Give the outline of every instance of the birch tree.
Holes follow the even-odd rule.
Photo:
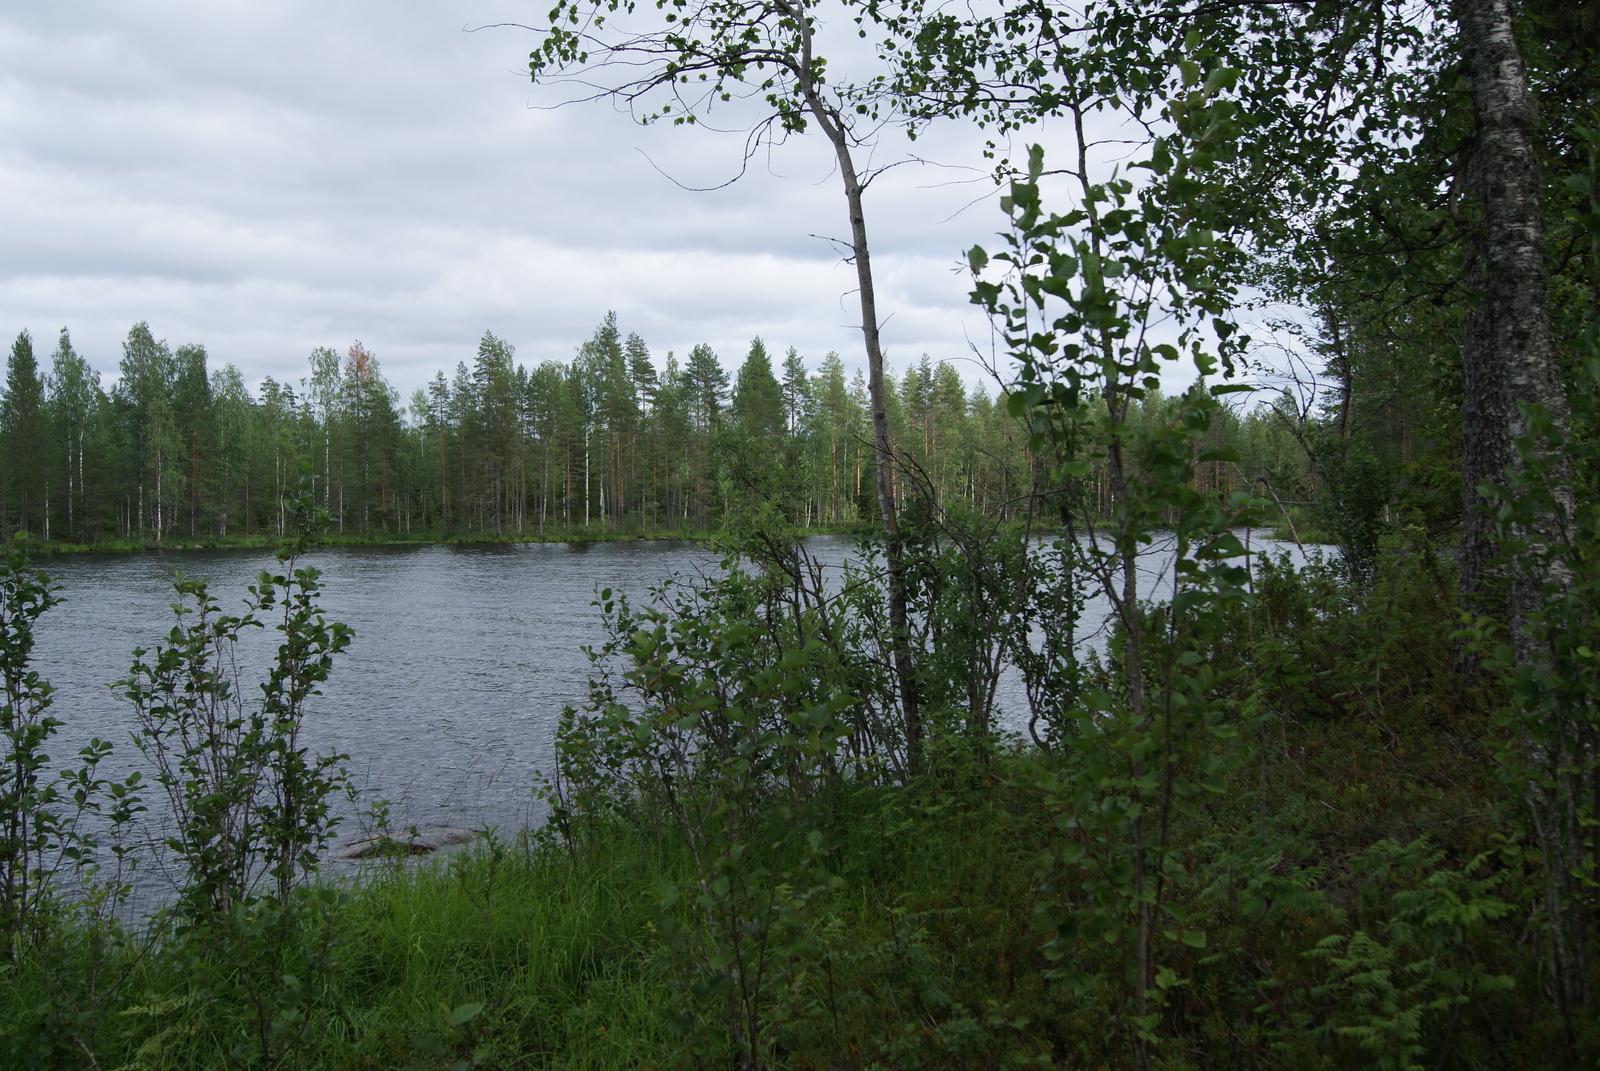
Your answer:
[[[888,406],[877,303],[863,199],[874,173],[858,168],[857,152],[869,141],[880,122],[880,83],[858,86],[831,82],[818,39],[823,26],[818,6],[806,0],[658,0],[651,6],[624,0],[556,0],[529,64],[533,81],[579,87],[575,99],[621,101],[645,122],[697,123],[705,113],[739,96],[764,103],[763,116],[748,130],[747,155],[763,144],[815,128],[825,137],[834,153],[846,205],[868,375],[878,509],[886,539],[892,654],[900,687],[907,747],[915,765],[920,749],[921,726],[911,659]],[[864,30],[872,9],[842,6],[838,16]]]

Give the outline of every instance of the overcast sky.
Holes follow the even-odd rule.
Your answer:
[[[61,326],[110,381],[130,324],[143,319],[170,344],[204,343],[214,363],[234,362],[253,384],[266,375],[297,382],[312,347],[364,341],[403,395],[472,354],[485,329],[515,344],[519,360],[567,359],[610,308],[658,357],[707,341],[732,369],[756,334],[778,351],[795,345],[812,365],[829,349],[860,365],[853,269],[822,236],[848,233],[842,196],[825,141],[808,135],[757,159],[747,177],[719,192],[688,192],[738,173],[741,136],[673,127],[644,128],[603,103],[546,109],[556,98],[525,78],[532,34],[514,29],[465,30],[501,21],[537,19],[544,0],[336,0],[83,2],[57,0],[0,7],[0,332],[31,331],[44,361]],[[968,340],[988,345],[988,325],[967,302],[961,251],[996,232],[1003,221],[985,185],[968,183],[983,167],[974,133],[956,129],[916,143],[917,152],[950,166],[907,166],[887,173],[870,192],[867,209],[889,362],[968,358]],[[905,143],[889,138],[877,151],[878,163],[902,158]]]

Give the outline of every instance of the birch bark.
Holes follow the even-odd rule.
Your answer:
[[[1456,0],[1455,8],[1477,135],[1475,166],[1482,203],[1483,323],[1470,323],[1463,368],[1469,385],[1500,380],[1507,442],[1514,444],[1533,432],[1526,408],[1542,407],[1561,442],[1567,434],[1567,411],[1551,331],[1536,134],[1538,117],[1515,36],[1511,0]],[[1526,796],[1541,843],[1547,888],[1552,986],[1557,1007],[1570,1032],[1588,1004],[1587,925],[1583,891],[1574,887],[1574,871],[1583,837],[1570,813],[1571,792],[1559,768],[1549,782],[1529,780]],[[1551,454],[1534,438],[1530,454],[1513,456],[1512,465],[1525,472],[1528,460],[1539,462],[1549,499],[1518,536],[1534,550],[1520,557],[1509,578],[1509,603],[1514,651],[1519,665],[1537,667],[1548,659],[1533,625],[1549,593],[1570,585],[1571,577],[1560,556],[1540,552],[1566,543],[1573,504],[1570,462],[1564,453]],[[1555,709],[1535,733],[1524,727],[1525,762],[1534,769],[1559,767],[1569,735],[1567,713]]]

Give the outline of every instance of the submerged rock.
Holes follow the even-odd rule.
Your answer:
[[[475,831],[453,827],[425,827],[410,830],[410,835],[395,836],[387,833],[373,834],[356,840],[333,851],[330,857],[337,860],[355,860],[381,856],[425,854],[447,846],[467,843],[479,836]]]

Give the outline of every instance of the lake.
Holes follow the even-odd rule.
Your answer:
[[[314,751],[348,753],[347,767],[367,798],[389,798],[398,823],[517,827],[536,818],[531,788],[535,769],[550,769],[553,733],[564,704],[582,701],[589,666],[580,646],[604,638],[593,591],[606,586],[638,594],[671,575],[694,575],[717,566],[714,554],[690,542],[316,548],[305,560],[324,571],[322,603],[330,619],[348,624],[355,634],[307,719],[305,738]],[[53,752],[59,759],[94,735],[110,741],[131,763],[135,722],[130,705],[107,685],[127,674],[134,646],[153,646],[171,628],[172,574],[206,578],[224,610],[237,610],[257,572],[274,564],[269,552],[219,550],[57,558],[45,563],[65,601],[42,617],[36,634],[35,667],[56,686],[54,714],[65,723]],[[262,666],[278,634],[264,631],[246,646],[246,663]]]
[[[308,721],[304,740],[317,752],[345,752],[349,772],[367,800],[388,799],[394,823],[475,827],[488,823],[508,831],[538,822],[541,815],[531,791],[536,770],[552,771],[552,737],[563,705],[583,701],[589,664],[580,647],[604,639],[593,592],[606,586],[642,599],[649,588],[670,576],[695,577],[717,568],[717,556],[699,544],[681,541],[578,544],[454,545],[318,548],[305,559],[322,570],[327,616],[352,626],[355,638],[336,666]],[[43,564],[58,581],[64,602],[40,619],[34,665],[56,688],[54,714],[66,724],[51,750],[59,761],[94,735],[114,743],[119,770],[143,764],[128,736],[135,727],[130,705],[106,685],[126,675],[134,646],[154,646],[172,625],[170,584],[175,571],[208,579],[224,610],[240,609],[247,585],[273,560],[265,551],[217,550],[59,557]],[[1012,678],[1001,691],[1002,724],[1019,729],[1026,710],[1020,681]],[[806,545],[815,558],[836,566],[853,551],[845,537],[814,537]],[[246,647],[245,660],[261,667],[277,634],[263,631]],[[1098,623],[1108,609],[1103,602],[1087,607],[1085,623]],[[344,840],[358,832],[353,821],[341,831]]]

